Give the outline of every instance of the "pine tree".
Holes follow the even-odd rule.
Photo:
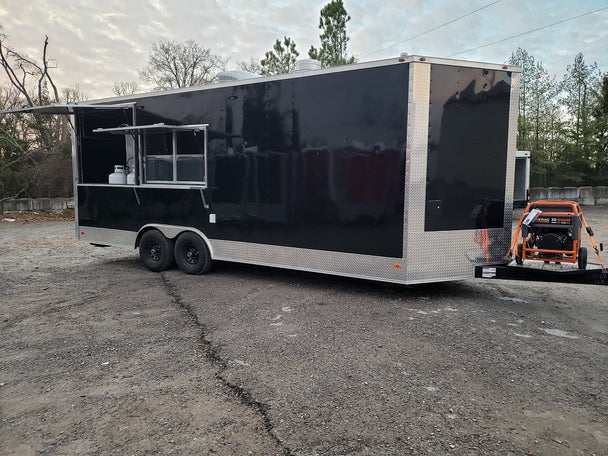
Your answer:
[[[342,0],[333,0],[321,9],[320,16],[319,29],[323,30],[320,36],[321,46],[318,50],[312,45],[308,53],[310,58],[321,61],[322,68],[343,65],[355,63],[355,57],[347,55],[347,47],[349,39],[346,33],[346,27],[347,23],[351,18],[347,13]]]
[[[274,75],[292,72],[295,67],[296,60],[300,53],[296,49],[296,43],[288,37],[284,37],[283,42],[277,39],[272,50],[265,53],[265,58],[260,61],[262,75]]]

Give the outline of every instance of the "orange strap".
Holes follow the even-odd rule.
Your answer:
[[[524,219],[529,211],[529,204],[524,211],[519,221],[515,232],[513,238],[511,245],[508,252],[507,257],[510,259],[517,254],[517,245],[519,240],[519,236],[521,231],[521,225]]]
[[[593,232],[587,222],[584,216],[581,211],[581,219],[582,219],[585,230],[589,238],[594,251],[599,263],[600,267],[604,270],[606,269],[602,263],[599,252],[599,250],[595,242],[592,234]]]

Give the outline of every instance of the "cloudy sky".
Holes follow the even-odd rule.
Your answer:
[[[40,57],[45,34],[49,36],[49,57],[55,60],[57,67],[52,74],[59,88],[77,85],[90,98],[111,96],[113,84],[119,81],[139,81],[138,70],[145,66],[152,42],[159,39],[195,40],[215,53],[230,58],[228,69],[237,69],[238,62],[252,58],[260,60],[278,37],[289,36],[295,41],[302,58],[311,45],[319,46],[319,11],[329,0],[56,0],[0,0],[0,25],[9,45],[33,57]],[[608,0],[343,0],[351,19],[347,28],[351,53],[361,62],[397,56],[403,51],[413,54],[500,63],[506,62],[513,51],[519,47],[524,48],[560,79],[578,52],[582,52],[588,63],[596,62],[602,72],[608,72]]]

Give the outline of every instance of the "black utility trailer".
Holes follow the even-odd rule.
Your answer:
[[[520,68],[512,66],[410,56],[395,59],[268,77],[226,82],[199,87],[92,101],[85,104],[51,105],[22,111],[70,115],[74,126],[73,162],[77,236],[80,240],[99,245],[118,245],[140,249],[141,259],[155,272],[171,267],[174,261],[187,273],[204,273],[215,259],[280,267],[407,284],[473,277],[474,265],[498,262],[506,255],[510,243]],[[125,178],[114,172],[116,164],[127,169]]]

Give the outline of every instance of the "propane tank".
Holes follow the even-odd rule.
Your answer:
[[[115,165],[114,168],[114,172],[110,174],[108,178],[108,182],[111,184],[126,184],[127,182],[127,177],[125,173],[125,170],[123,165]]]
[[[128,173],[126,179],[126,183],[129,185],[134,185],[135,183],[135,175],[134,171],[132,171]]]

